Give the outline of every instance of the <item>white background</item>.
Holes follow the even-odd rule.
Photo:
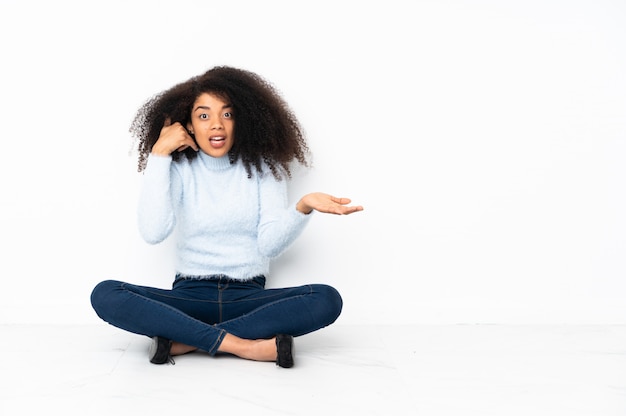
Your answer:
[[[345,297],[341,322],[354,324],[475,323],[626,323],[626,162],[626,3],[618,0],[544,1],[226,1],[0,1],[2,159],[0,205],[1,276],[0,323],[99,323],[88,301],[91,290],[99,281],[110,278],[168,288],[172,280],[171,241],[151,247],[139,238],[134,218],[140,176],[128,129],[137,108],[151,95],[219,64],[251,69],[273,82],[292,106],[306,130],[314,157],[314,170],[299,173],[292,187],[294,201],[304,193],[317,190],[350,197],[366,211],[347,217],[316,215],[294,247],[273,265],[270,287],[319,282],[335,285]]]

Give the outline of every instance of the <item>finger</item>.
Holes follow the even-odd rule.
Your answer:
[[[363,207],[361,206],[352,206],[348,207],[343,207],[343,209],[342,214],[347,215],[363,210]]]
[[[200,150],[199,149],[197,144],[195,140],[191,137],[189,137],[189,143],[188,147],[190,147],[196,151]]]
[[[198,151],[198,147],[196,143],[192,138],[188,137],[183,140],[181,145],[177,148],[177,151],[181,152],[190,147],[196,151]]]

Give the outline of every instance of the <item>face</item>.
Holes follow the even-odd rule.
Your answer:
[[[234,119],[232,106],[227,102],[215,95],[207,93],[203,93],[196,100],[193,105],[191,115],[191,121],[187,128],[194,135],[199,148],[207,154],[216,158],[224,156],[229,152],[233,145]]]

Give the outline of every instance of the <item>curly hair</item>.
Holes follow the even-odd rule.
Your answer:
[[[203,93],[214,94],[232,105],[235,116],[234,135],[235,139],[233,147],[229,152],[229,160],[233,165],[240,157],[250,178],[254,169],[260,174],[265,163],[277,180],[281,180],[284,176],[291,177],[290,165],[295,160],[304,166],[309,166],[308,156],[309,150],[302,127],[293,112],[272,84],[253,72],[227,66],[217,66],[200,75],[191,78],[151,97],[139,109],[129,130],[137,140],[138,160],[138,173],[145,169],[149,155],[160,134],[161,129],[168,118],[171,123],[179,122],[185,127],[190,120],[192,107],[196,99]],[[189,148],[181,152],[172,152],[173,160],[178,160],[182,157],[192,160],[198,155],[193,149]]]

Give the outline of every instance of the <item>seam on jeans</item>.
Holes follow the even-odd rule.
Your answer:
[[[223,319],[223,313],[222,300],[223,290],[221,286],[218,286],[218,322],[221,323]]]
[[[211,347],[209,351],[208,350],[209,354],[214,356],[217,352],[217,351],[223,340],[226,334],[226,330],[222,329],[220,331],[219,329],[219,334],[215,342]]]
[[[305,284],[305,285],[286,288],[277,288],[277,290],[281,292],[269,293],[269,292],[275,289],[261,289],[258,293],[262,296],[255,296],[250,298],[231,300],[233,301],[223,301],[220,297],[220,304],[251,302],[270,299],[270,302],[272,298],[278,298],[278,301],[284,297],[284,292],[288,290],[293,290],[297,291],[303,288],[307,288],[309,293],[302,293],[299,295],[305,295],[313,293],[313,287],[309,284]],[[297,294],[292,296],[298,296]]]

